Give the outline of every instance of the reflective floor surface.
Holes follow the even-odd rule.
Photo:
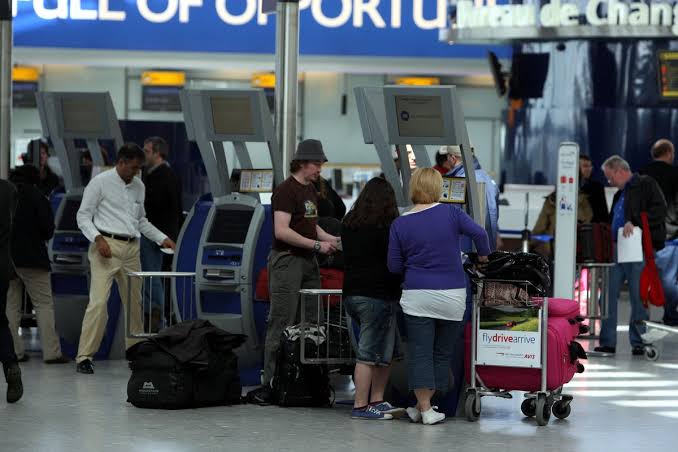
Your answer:
[[[575,396],[571,418],[564,421],[552,421],[547,427],[537,427],[533,420],[525,419],[520,412],[521,394],[510,400],[484,398],[482,415],[478,423],[469,423],[464,418],[449,419],[443,424],[435,426],[414,425],[406,421],[359,421],[350,419],[348,406],[338,406],[332,409],[304,409],[250,406],[238,406],[179,411],[155,411],[137,409],[125,402],[126,384],[129,374],[126,363],[120,361],[98,362],[94,376],[75,374],[74,364],[54,366],[43,365],[38,355],[22,366],[26,391],[25,397],[16,405],[8,405],[0,398],[0,452],[29,451],[243,451],[419,451],[579,451],[583,452],[654,451],[675,450],[678,439],[678,336],[669,337],[658,346],[662,354],[657,362],[649,362],[643,357],[632,357],[622,327],[617,357],[589,359],[586,374],[576,376],[566,390]],[[0,383],[0,392],[5,393],[4,383]]]

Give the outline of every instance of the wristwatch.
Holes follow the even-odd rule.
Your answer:
[[[315,241],[314,247],[313,248],[315,252],[319,252],[321,250],[321,246],[319,241]]]

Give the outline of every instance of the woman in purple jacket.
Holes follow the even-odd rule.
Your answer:
[[[482,263],[486,262],[490,249],[487,233],[463,211],[450,205],[438,203],[442,190],[442,176],[433,168],[423,168],[415,171],[410,182],[410,198],[414,205],[413,209],[394,221],[390,230],[388,257],[388,267],[391,272],[405,275],[400,303],[405,315],[408,334],[408,372],[409,388],[414,391],[418,401],[417,406],[406,410],[412,421],[427,424],[435,424],[445,419],[445,415],[434,410],[431,406],[431,399],[436,391],[446,392],[449,388],[450,361],[454,341],[459,337],[466,306],[466,286],[460,251],[460,236],[465,235],[473,239]]]

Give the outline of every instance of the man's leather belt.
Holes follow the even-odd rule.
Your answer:
[[[102,231],[99,231],[100,234],[105,237],[129,243],[136,241],[137,237],[132,237],[120,235],[113,234]]]

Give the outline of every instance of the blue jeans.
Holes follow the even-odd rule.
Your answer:
[[[461,337],[460,331],[464,322],[412,316],[405,314],[408,333],[408,381],[410,390],[429,388],[444,392],[449,391],[449,380],[451,365],[451,356],[455,346],[455,342]]]
[[[610,279],[608,289],[608,319],[601,321],[600,346],[615,347],[617,341],[618,299],[624,280],[628,281],[631,309],[631,315],[629,323],[629,338],[632,346],[642,346],[643,342],[640,335],[645,333],[645,327],[641,322],[648,319],[648,314],[641,301],[640,296],[640,276],[644,266],[644,262],[638,262],[634,263],[617,263],[614,267],[610,268]]]
[[[396,317],[397,302],[362,296],[348,296],[344,301],[345,310],[354,322],[360,326],[360,332],[356,349],[356,355],[357,361],[365,364],[377,366],[389,366],[392,360],[400,358],[399,344]]]
[[[675,324],[678,323],[678,284],[677,280],[678,276],[678,243],[667,243],[666,247],[656,253],[655,261],[659,271],[662,282],[665,298],[664,314],[663,319],[665,323]]]
[[[158,245],[145,237],[142,236],[140,240],[140,258],[142,271],[147,272],[158,272],[162,270],[163,254]],[[147,309],[148,300],[151,300],[152,306],[162,310],[164,305],[164,291],[162,278],[158,277],[151,278],[149,283],[144,284],[142,305]]]

